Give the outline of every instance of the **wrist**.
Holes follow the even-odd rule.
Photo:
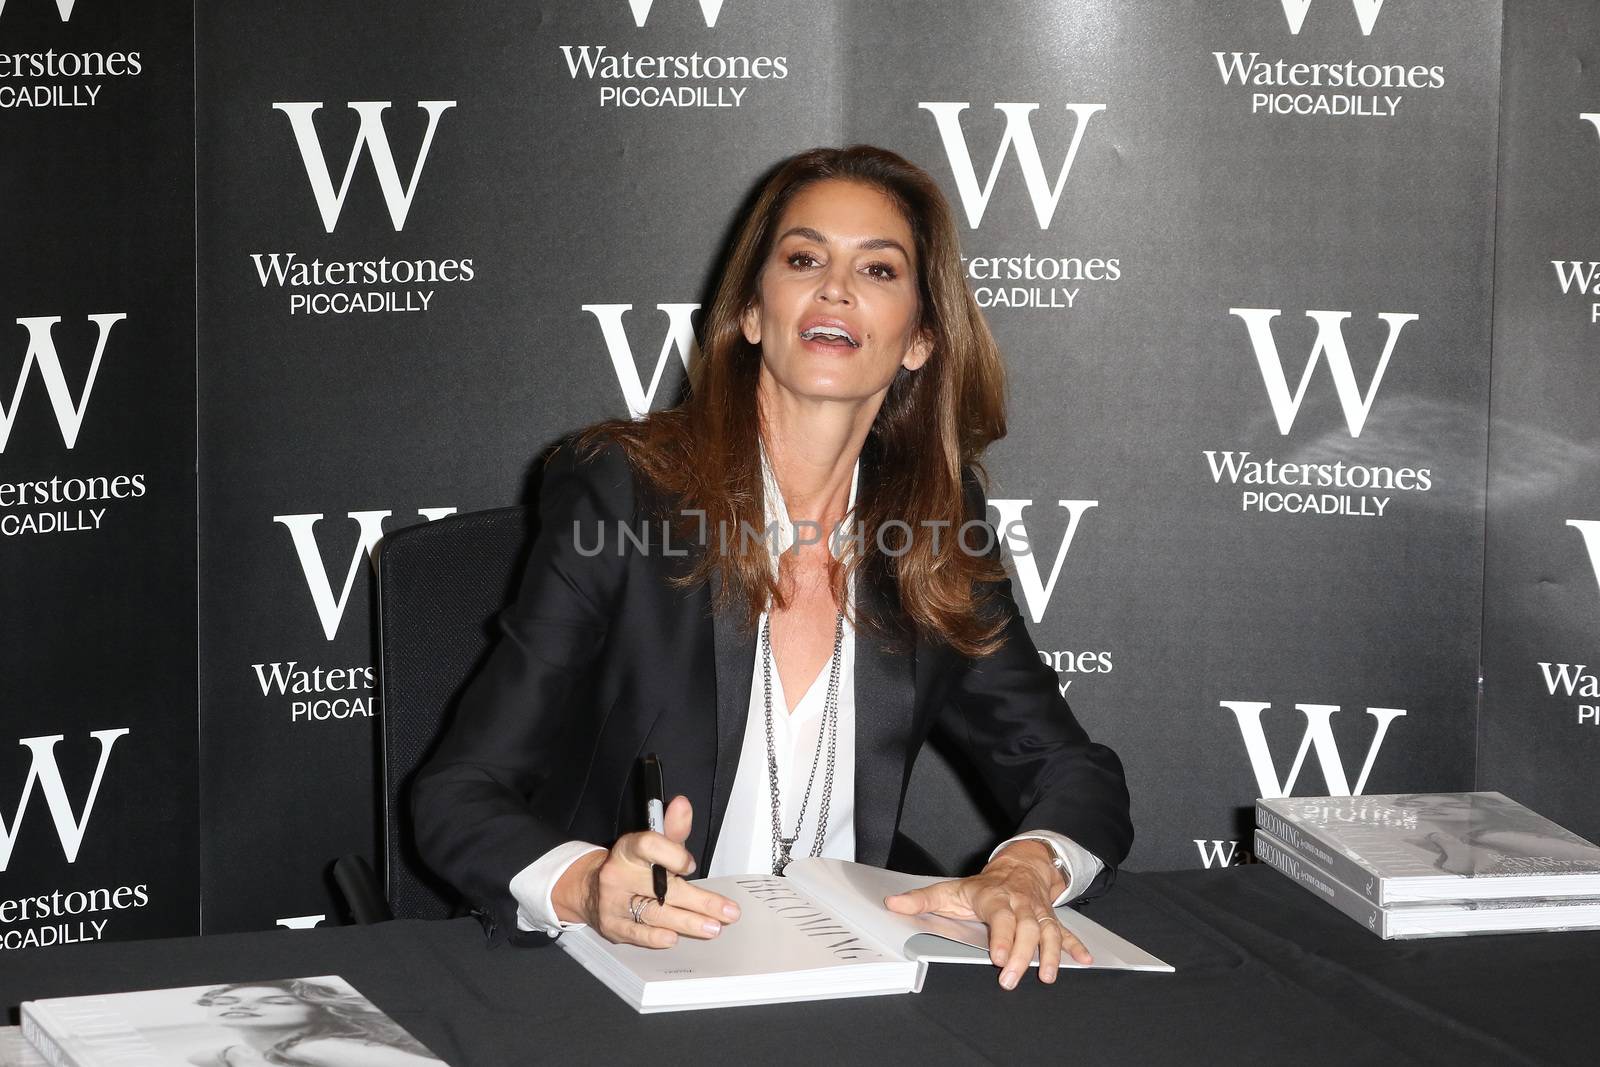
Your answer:
[[[608,850],[598,849],[580,857],[569,866],[551,890],[551,901],[558,919],[563,922],[592,923],[590,914],[599,869],[609,855]]]

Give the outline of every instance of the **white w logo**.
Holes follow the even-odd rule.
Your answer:
[[[1593,572],[1598,586],[1600,586],[1600,520],[1575,520],[1567,520],[1566,524],[1578,530],[1584,540]]]
[[[387,101],[356,101],[347,105],[359,115],[360,125],[340,187],[335,191],[312,116],[323,106],[320,102],[276,102],[272,106],[288,115],[327,233],[334,231],[363,148],[368,148],[395,231],[402,230],[441,115],[455,105],[455,101],[418,101],[428,116],[428,125],[409,183],[403,188],[381,116],[392,103]]]
[[[1287,775],[1280,783],[1265,738],[1260,714],[1272,705],[1266,702],[1220,701],[1236,717],[1258,785],[1258,797],[1274,798],[1291,795],[1309,750],[1315,747],[1328,795],[1361,795],[1392,720],[1408,714],[1404,709],[1368,708],[1366,712],[1376,720],[1377,727],[1353,791],[1350,786],[1331,728],[1331,717],[1340,710],[1338,706],[1307,704],[1294,705],[1306,716],[1306,729]]]
[[[1352,0],[1363,35],[1370,36],[1385,0]],[[1292,34],[1296,36],[1300,33],[1312,0],[1280,0]]]
[[[714,28],[725,0],[698,0],[707,28]],[[637,26],[644,28],[655,0],[628,0]]]
[[[633,308],[633,304],[600,304],[582,305],[582,310],[593,314],[599,322],[608,353],[631,418],[640,418],[650,411],[663,377],[669,354],[675,349],[686,371],[697,352],[692,317],[700,304],[668,303],[656,306],[668,315],[668,330],[657,357],[648,387],[643,384],[623,322],[623,315]]]
[[[347,513],[358,523],[360,534],[348,568],[342,589],[336,599],[314,532],[315,524],[324,517],[321,513],[273,516],[273,521],[284,525],[289,530],[317,612],[328,641],[335,640],[362,558],[371,558],[373,550],[383,535],[382,521],[391,515],[390,510]],[[418,512],[428,521],[434,521],[456,512],[456,507],[422,508]]]
[[[1059,500],[1057,505],[1069,511],[1068,527],[1051,566],[1048,578],[1042,578],[1023,519],[1023,511],[1034,502],[1030,499],[990,499],[987,503],[999,513],[999,531],[1011,558],[1031,619],[1036,624],[1041,622],[1084,512],[1099,505],[1096,500]]]
[[[4,451],[17,415],[30,370],[36,364],[50,400],[66,449],[74,448],[101,363],[112,326],[127,317],[126,313],[88,315],[88,319],[98,326],[98,341],[80,397],[75,402],[68,386],[52,336],[52,327],[62,319],[58,316],[25,317],[15,320],[28,330],[29,341],[9,410],[0,401],[0,452]]]
[[[56,6],[60,15],[61,21],[64,23],[69,21],[75,6],[76,0],[55,0]],[[6,0],[0,0],[0,14],[3,14],[6,4]],[[0,870],[4,870],[3,865],[0,865]]]
[[[1054,186],[1047,178],[1031,124],[1031,113],[1041,106],[1037,103],[997,103],[993,106],[1007,117],[1005,131],[985,184],[980,188],[976,172],[962,128],[959,115],[971,105],[964,102],[921,102],[918,106],[929,111],[935,118],[970,225],[974,230],[980,225],[1008,151],[1013,145],[1041,229],[1049,228],[1091,116],[1106,108],[1103,104],[1065,104],[1077,117],[1071,143]]]
[[[31,751],[31,763],[13,819],[9,827],[0,815],[0,873],[6,870],[36,783],[42,790],[67,862],[75,862],[100,789],[112,749],[117,739],[129,733],[128,727],[122,729],[90,731],[100,746],[99,761],[80,815],[74,815],[54,752],[55,745],[66,735],[49,735],[21,739],[18,743]]]
[[[1315,344],[1296,389],[1291,395],[1270,322],[1282,312],[1278,309],[1248,308],[1230,308],[1228,312],[1244,320],[1282,436],[1289,434],[1320,356],[1325,355],[1351,436],[1359,438],[1403,326],[1420,318],[1415,314],[1380,313],[1378,317],[1388,325],[1387,341],[1365,394],[1358,387],[1342,332],[1342,322],[1352,316],[1347,312],[1310,310],[1305,313],[1317,323],[1318,330]]]

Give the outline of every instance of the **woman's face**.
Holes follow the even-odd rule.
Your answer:
[[[314,1018],[316,1009],[281,988],[263,986],[259,987],[240,987],[212,997],[209,1007],[209,1017],[214,1021],[235,1028],[283,1028],[309,1025]]]
[[[902,366],[915,371],[927,360],[932,345],[918,330],[919,305],[917,272],[911,228],[892,200],[877,188],[852,181],[830,180],[810,184],[795,196],[778,221],[773,248],[758,278],[758,304],[746,312],[741,323],[746,340],[762,349],[763,378],[794,395],[815,399],[865,400],[884,393]]]

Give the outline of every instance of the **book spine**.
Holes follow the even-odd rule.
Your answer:
[[[1260,859],[1382,938],[1389,938],[1387,914],[1383,909],[1353,890],[1264,830],[1257,829],[1254,838],[1255,853]]]
[[[21,1013],[21,1025],[23,1038],[53,1067],[91,1067],[71,1055],[50,1033],[32,1004],[23,1003]]]
[[[1384,879],[1364,868],[1358,863],[1268,807],[1258,799],[1255,809],[1257,827],[1320,868],[1325,874],[1349,887],[1354,887],[1358,894],[1379,905],[1386,903]]]

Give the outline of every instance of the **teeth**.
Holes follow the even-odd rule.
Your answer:
[[[801,337],[809,340],[824,336],[843,339],[853,347],[858,347],[858,342],[846,331],[837,327],[820,325],[808,329],[802,332]]]

